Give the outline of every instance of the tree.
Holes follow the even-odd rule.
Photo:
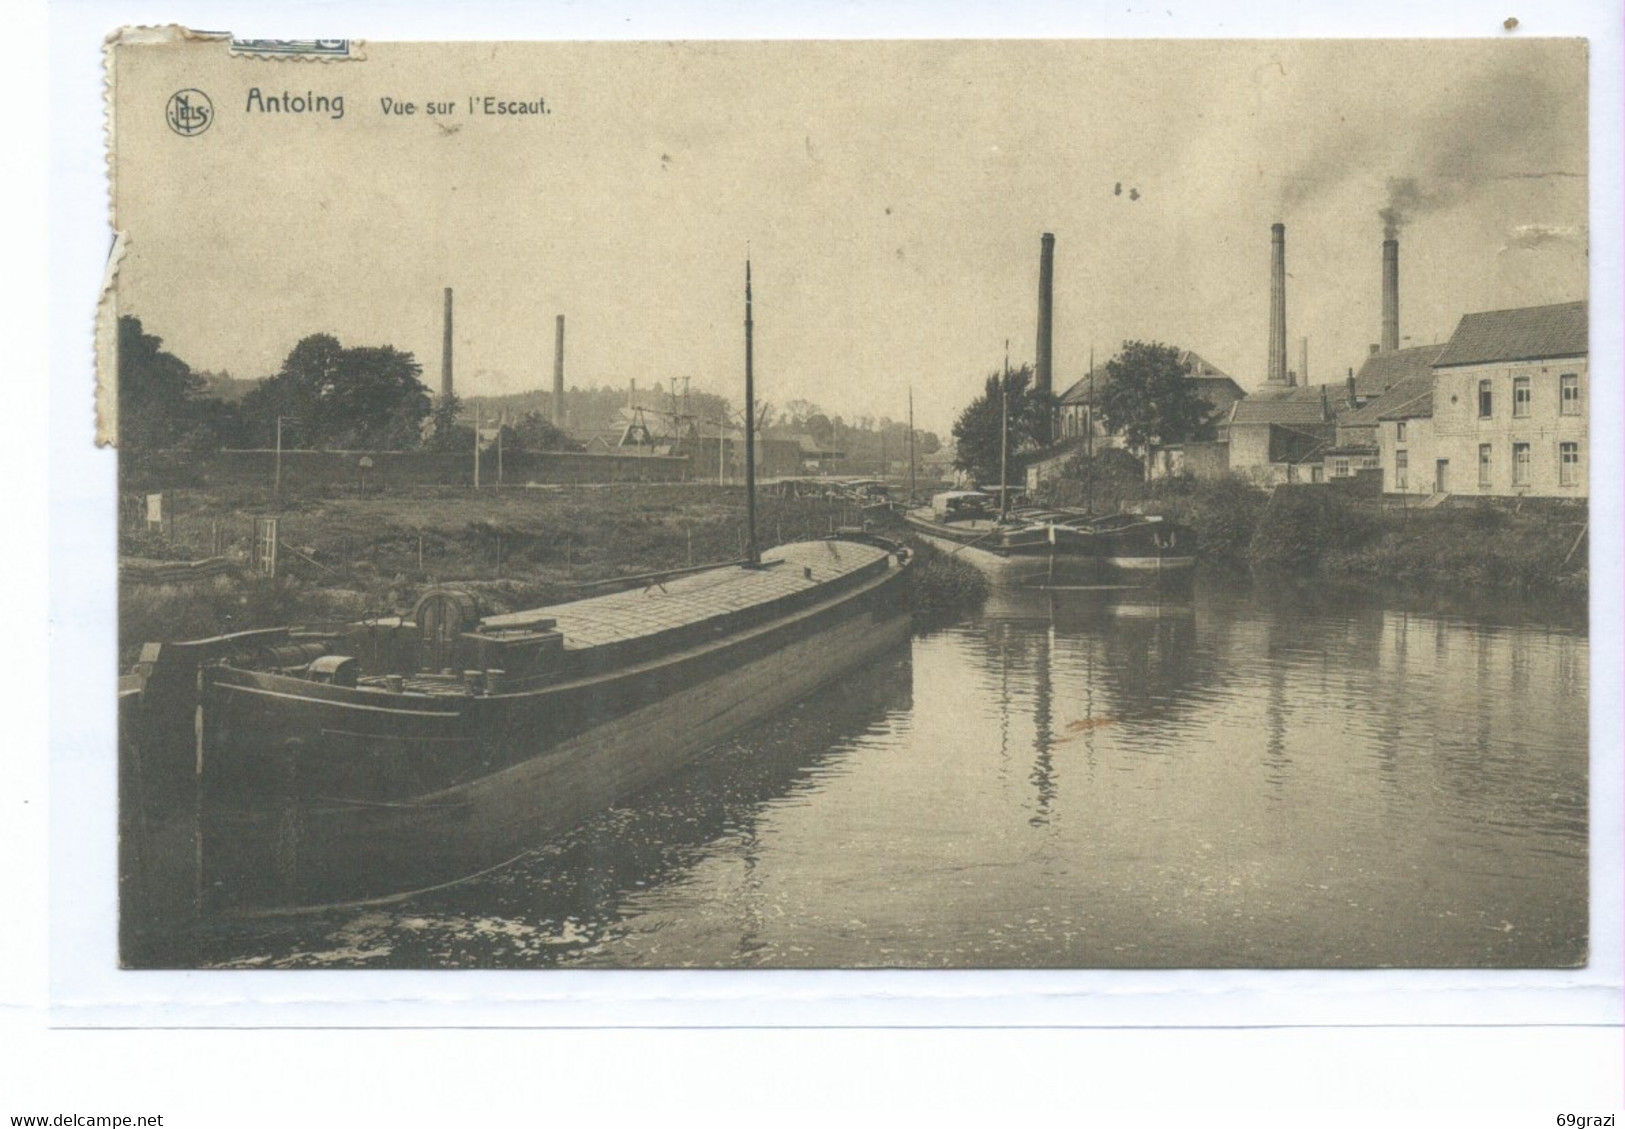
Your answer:
[[[462,410],[462,399],[454,394],[437,400],[420,433],[425,449],[442,452],[456,451],[460,452],[473,451],[473,427],[460,425],[459,420]]]
[[[963,410],[952,429],[956,445],[955,467],[971,473],[978,482],[998,482],[1001,468],[1001,437],[1004,408],[1001,402],[1001,372],[988,376],[983,394]],[[1007,385],[1009,432],[1008,450],[1014,467],[1014,455],[1025,447],[1038,447],[1047,440],[1056,405],[1055,397],[1030,387],[1033,375],[1031,366],[1025,365],[1009,374]]]
[[[525,414],[515,423],[504,429],[504,442],[513,444],[514,449],[534,452],[578,450],[580,446],[540,412],[533,411]]]
[[[319,447],[396,449],[416,447],[431,406],[430,394],[420,379],[421,367],[412,355],[389,346],[345,348],[330,334],[315,334],[302,339],[287,356],[280,371],[244,399],[244,414],[256,420],[263,434],[274,432],[276,416],[297,418],[302,444]]]
[[[828,416],[821,412],[814,412],[802,421],[802,428],[822,447],[829,448],[834,441],[834,426]]]
[[[184,361],[163,350],[160,337],[146,333],[139,318],[127,315],[119,317],[117,367],[120,443],[128,448],[171,446],[194,432],[199,416],[198,399],[205,384]]]
[[[1154,447],[1181,443],[1193,438],[1214,410],[1212,403],[1205,398],[1181,361],[1179,349],[1158,343],[1127,341],[1120,353],[1106,364],[1106,380],[1100,403],[1101,418],[1109,431],[1123,434],[1131,449],[1140,454],[1148,464]]]

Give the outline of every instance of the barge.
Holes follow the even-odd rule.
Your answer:
[[[148,645],[120,704],[147,785],[194,806],[199,913],[294,909],[402,895],[470,876],[514,858],[676,769],[701,751],[907,639],[906,549],[876,537],[853,533],[764,550],[756,561],[690,571],[634,589],[506,615],[482,615],[475,595],[458,589],[433,589],[411,614],[321,630],[269,629],[191,642]]]
[[[930,506],[907,511],[904,521],[911,532],[934,547],[977,568],[995,585],[1015,586],[1045,583],[1093,562],[1077,552],[1074,545],[1061,543],[1062,532],[1051,524],[1014,516],[1000,517],[994,498],[980,491],[950,491],[935,495]]]

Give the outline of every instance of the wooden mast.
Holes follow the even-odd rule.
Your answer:
[[[755,431],[753,365],[753,332],[751,266],[747,253],[745,284],[745,479],[747,498],[747,544],[746,567],[760,567],[760,557],[756,534],[755,485]]]
[[[1091,515],[1093,511],[1093,480],[1095,471],[1093,435],[1095,415],[1097,410],[1095,384],[1095,370],[1094,349],[1091,343],[1089,367],[1089,405],[1086,417],[1086,464],[1088,469],[1086,479],[1086,512]]]
[[[909,416],[908,420],[909,432],[909,505],[913,506],[916,490],[915,431],[914,426],[912,387],[910,384],[908,394],[908,402]]]
[[[1001,395],[1001,459],[999,515],[1001,522],[1006,518],[1008,509],[1008,392],[1009,372],[1008,339],[1005,344],[1004,366],[1000,389]]]

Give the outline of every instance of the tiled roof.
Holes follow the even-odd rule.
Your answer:
[[[1090,377],[1086,374],[1063,392],[1060,398],[1061,403],[1087,403],[1089,399]],[[1097,370],[1095,376],[1097,391],[1105,382],[1105,372]]]
[[[844,454],[834,448],[820,444],[815,437],[807,433],[776,431],[764,437],[768,439],[796,443],[803,452],[811,456],[827,455],[831,456]]]
[[[1536,359],[1582,356],[1588,353],[1588,327],[1587,302],[1581,301],[1554,305],[1477,313],[1464,315],[1446,347],[1434,363],[1438,367]]]
[[[1403,420],[1417,418],[1431,418],[1433,413],[1433,393],[1431,382],[1426,389],[1406,399],[1395,398],[1391,403],[1389,397],[1384,397],[1382,403],[1391,405],[1379,408],[1378,420]]]
[[[1231,426],[1275,424],[1292,425],[1311,425],[1325,422],[1321,397],[1317,394],[1312,397],[1279,396],[1268,394],[1255,395],[1239,400],[1234,404],[1228,420]]]
[[[1355,376],[1357,396],[1368,399],[1376,397],[1405,380],[1417,376],[1430,376],[1432,366],[1445,347],[1439,343],[1370,354]]]
[[[1229,378],[1227,374],[1191,350],[1185,350],[1180,353],[1179,361],[1193,377],[1210,379],[1217,378]]]
[[[1246,394],[1232,378],[1192,351],[1184,350],[1179,355],[1179,360],[1193,379],[1202,382],[1228,382],[1234,386],[1237,395]],[[1060,399],[1063,404],[1072,403],[1089,403],[1090,377],[1086,374],[1062,392]],[[1095,370],[1094,383],[1097,394],[1103,392],[1108,381],[1106,367],[1102,365]]]
[[[1433,374],[1430,370],[1408,377],[1393,386],[1360,409],[1340,415],[1338,421],[1341,426],[1373,426],[1388,412],[1397,410],[1425,396],[1430,400],[1427,414],[1431,414],[1431,392],[1433,385]]]

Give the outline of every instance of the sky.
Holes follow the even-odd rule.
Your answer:
[[[1462,313],[1586,297],[1586,50],[1580,40],[972,41],[941,42],[366,45],[366,61],[321,65],[231,59],[217,42],[123,55],[115,79],[115,221],[128,240],[116,301],[193,367],[247,377],[271,374],[300,337],[323,330],[352,345],[393,345],[416,354],[431,390],[439,388],[442,288],[455,289],[456,390],[467,396],[551,387],[554,316],[567,316],[567,383],[582,386],[669,383],[676,377],[738,398],[742,384],[744,258],[754,264],[757,397],[781,406],[799,398],[846,417],[905,417],[911,387],[918,426],[942,433],[1000,364],[1034,357],[1040,234],[1055,234],[1055,381],[1058,392],[1134,338],[1192,349],[1251,389],[1266,375],[1270,223],[1286,223],[1288,364],[1298,368],[1306,336],[1311,383],[1341,380],[1380,336],[1380,243],[1390,223],[1401,241],[1401,343],[1444,341]],[[165,125],[168,96],[184,87],[207,91],[216,111],[210,130],[184,137]],[[344,116],[251,111],[251,89],[343,97]],[[468,98],[546,100],[548,115],[469,115]],[[382,98],[418,104],[414,116],[384,115]],[[449,118],[426,114],[429,99],[457,104]]]

